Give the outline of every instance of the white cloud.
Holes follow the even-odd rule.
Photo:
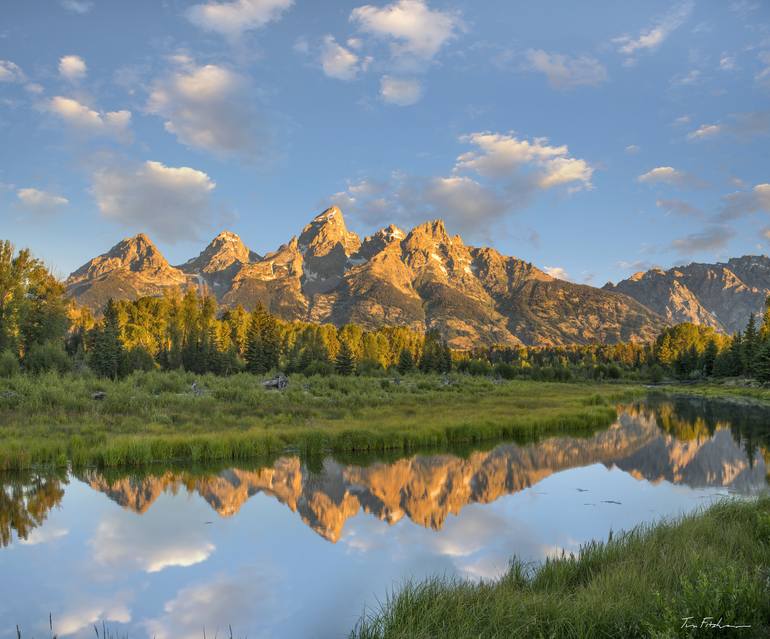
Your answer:
[[[646,184],[654,184],[659,183],[682,187],[687,187],[702,186],[702,182],[693,175],[669,166],[656,167],[645,173],[637,177],[638,182]]]
[[[570,280],[569,275],[566,270],[562,267],[557,266],[553,267],[549,266],[545,266],[543,269],[546,273],[552,277],[563,280]]]
[[[21,545],[26,545],[31,546],[43,544],[65,537],[69,533],[69,529],[47,526],[46,527],[33,529],[28,535],[26,539],[19,539],[18,542]]]
[[[8,60],[0,60],[0,82],[19,82],[23,81],[25,77],[20,67],[14,63]]]
[[[455,13],[430,9],[424,0],[399,0],[381,8],[370,5],[364,5],[353,10],[349,18],[361,31],[390,42],[391,53],[394,59],[409,66],[432,60],[446,43],[455,35],[460,26],[459,16]]]
[[[528,70],[541,72],[547,76],[549,84],[554,88],[564,90],[571,89],[582,85],[597,86],[607,80],[607,70],[597,59],[589,56],[571,57],[561,54],[548,52],[541,50],[530,49],[526,54]]]
[[[99,171],[93,177],[92,193],[103,216],[139,231],[151,231],[163,240],[170,242],[198,238],[201,231],[210,228],[212,220],[211,195],[216,185],[206,173],[189,167],[169,167],[159,162],[148,161],[136,169],[110,169]]]
[[[272,636],[270,624],[288,614],[276,595],[281,579],[273,575],[265,575],[251,567],[249,574],[218,576],[206,583],[188,586],[178,591],[175,597],[164,604],[163,615],[145,622],[147,635],[159,639],[199,639],[204,631],[212,636],[229,626],[239,633],[249,629],[248,636]]]
[[[419,80],[412,78],[399,78],[386,75],[381,78],[380,85],[380,94],[382,99],[386,102],[400,106],[409,106],[418,102],[422,96],[422,86]]]
[[[294,0],[236,0],[229,2],[209,2],[195,5],[188,10],[187,15],[192,22],[201,28],[232,38],[237,38],[247,31],[261,28],[271,22],[279,20],[286,11],[294,5]]]
[[[727,54],[723,53],[720,58],[719,63],[719,69],[725,71],[732,71],[736,69],[736,62],[735,57]]]
[[[384,217],[405,226],[434,217],[441,217],[453,228],[469,237],[488,240],[491,225],[513,211],[525,207],[538,192],[565,186],[569,192],[590,188],[593,169],[585,160],[570,156],[567,146],[550,146],[543,137],[531,141],[519,139],[511,135],[483,132],[461,137],[460,142],[471,145],[473,149],[460,155],[448,175],[429,177],[409,176],[396,172],[386,181],[360,180],[349,184],[345,191],[336,194],[330,198],[347,212],[368,224],[380,224]]]
[[[70,11],[81,15],[90,12],[94,4],[91,0],[60,0],[61,6]]]
[[[53,620],[53,630],[56,636],[65,636],[74,634],[85,629],[89,629],[99,622],[129,623],[131,619],[131,613],[125,602],[117,600],[112,602],[98,601],[92,602],[78,606]]]
[[[332,35],[327,35],[323,40],[321,47],[321,63],[324,73],[328,76],[336,79],[345,80],[351,80],[356,78],[359,73],[366,70],[372,58],[361,58],[351,50],[339,44]]]
[[[643,31],[636,37],[625,35],[613,39],[613,43],[617,45],[619,53],[626,57],[626,64],[633,64],[638,53],[646,51],[654,51],[677,29],[685,22],[692,12],[694,7],[694,0],[686,0],[677,5],[657,21],[655,25]]]
[[[720,217],[725,220],[734,219],[749,214],[759,212],[770,213],[770,183],[761,183],[754,186],[751,191],[736,192],[723,197],[723,205],[720,213]]]
[[[694,131],[688,133],[687,138],[690,140],[701,140],[715,137],[724,131],[722,125],[716,124],[704,124]]]
[[[531,169],[538,187],[545,189],[560,185],[572,183],[576,188],[591,188],[593,169],[585,160],[570,157],[567,146],[550,146],[546,138],[535,138],[532,142],[509,135],[482,132],[466,136],[460,139],[475,146],[477,150],[462,154],[457,161],[455,170],[472,170],[485,177],[502,177],[509,176],[525,168]]]
[[[74,99],[61,96],[56,96],[48,102],[48,110],[61,119],[76,131],[88,135],[102,135],[112,137],[120,141],[127,142],[131,140],[130,128],[132,113],[127,110],[123,110],[111,112],[98,112]]]
[[[17,191],[18,206],[31,213],[42,214],[50,213],[63,206],[70,204],[67,198],[33,188],[22,188]]]
[[[259,116],[256,110],[255,101],[246,78],[226,68],[215,65],[196,66],[188,59],[179,59],[177,67],[169,76],[155,83],[147,105],[147,111],[165,119],[164,128],[183,144],[213,152],[220,155],[237,154],[250,157],[255,156],[260,145],[258,129]]]
[[[71,82],[76,82],[82,80],[87,75],[87,66],[85,62],[80,56],[74,55],[66,55],[60,58],[58,69],[60,75]]]
[[[625,153],[632,155],[639,153],[640,149],[639,145],[632,144],[625,147]]]

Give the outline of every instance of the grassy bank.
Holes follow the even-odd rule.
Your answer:
[[[632,393],[634,387],[591,384],[568,384],[514,381],[497,383],[485,378],[416,375],[398,380],[357,377],[294,377],[285,392],[264,390],[258,377],[245,374],[230,377],[198,376],[180,372],[137,373],[115,383],[87,376],[18,376],[0,381],[0,470],[28,468],[36,464],[115,467],[173,460],[202,462],[245,459],[294,449],[305,453],[402,450],[459,444],[501,438],[531,438],[565,429],[590,431],[608,425],[615,417],[614,400]],[[94,392],[106,393],[103,400],[93,400]],[[193,381],[201,392],[191,390]]]
[[[658,386],[654,387],[655,391],[664,394],[692,395],[706,398],[723,399],[735,399],[750,400],[756,402],[770,402],[770,387],[760,385],[749,380],[739,380],[731,379],[723,381],[712,381],[694,384],[675,384]]]
[[[634,530],[604,543],[591,543],[582,548],[579,555],[548,560],[536,570],[514,561],[508,573],[499,581],[479,584],[438,578],[416,585],[408,585],[385,604],[380,612],[363,619],[350,639],[427,639],[432,637],[490,639],[517,637],[550,637],[554,638],[719,636],[770,637],[770,496],[757,501],[719,503],[703,513],[674,522]],[[752,626],[744,629],[682,629],[684,616],[700,627],[703,617],[713,617],[713,623]]]

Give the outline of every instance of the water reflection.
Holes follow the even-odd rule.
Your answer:
[[[20,623],[28,635],[43,635],[49,611],[53,611],[55,632],[64,637],[87,637],[93,623],[106,618],[131,637],[199,638],[204,625],[211,636],[232,624],[237,636],[298,637],[339,637],[352,627],[365,604],[372,605],[402,580],[440,573],[490,579],[502,574],[512,554],[535,561],[627,527],[698,507],[705,498],[727,492],[754,493],[767,487],[770,441],[765,409],[691,399],[658,399],[624,406],[615,425],[587,437],[560,436],[529,443],[508,443],[463,454],[420,454],[380,461],[309,459],[287,456],[247,468],[153,468],[141,473],[85,471],[73,476],[29,473],[0,478],[0,531],[5,549],[0,550],[0,573],[15,577],[0,583],[0,619]],[[14,637],[13,626],[0,626],[0,638]]]

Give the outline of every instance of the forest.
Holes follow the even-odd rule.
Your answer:
[[[402,327],[383,327],[372,330],[353,323],[342,326],[283,321],[259,305],[253,310],[220,307],[215,298],[192,289],[133,300],[110,300],[99,316],[66,300],[64,286],[26,249],[16,252],[8,241],[0,242],[0,378],[23,372],[34,374],[49,372],[90,373],[115,380],[136,371],[171,370],[227,375],[244,372],[262,375],[278,371],[289,374],[374,376],[390,374],[457,372],[508,379],[522,378],[538,381],[601,380],[635,380],[659,382],[667,378],[691,380],[742,376],[764,382],[770,381],[770,304],[761,318],[751,317],[744,331],[729,336],[707,327],[686,323],[665,327],[654,342],[558,346],[483,347],[469,351],[451,350],[436,329],[421,333]]]

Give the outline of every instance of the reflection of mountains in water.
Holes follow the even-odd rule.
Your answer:
[[[299,514],[304,522],[329,541],[338,541],[346,521],[362,510],[392,524],[405,516],[426,528],[441,529],[449,513],[457,515],[466,504],[489,502],[532,486],[555,472],[596,463],[620,468],[636,478],[657,482],[663,480],[692,487],[726,487],[741,492],[755,492],[766,485],[767,461],[759,454],[751,460],[728,428],[718,422],[715,427],[701,429],[680,419],[675,426],[687,425],[687,439],[671,434],[672,404],[662,404],[649,409],[642,406],[625,407],[617,422],[606,430],[590,438],[557,437],[529,445],[504,444],[486,452],[474,452],[465,459],[450,455],[415,456],[390,463],[377,463],[364,467],[340,464],[328,457],[319,472],[313,472],[297,457],[281,457],[272,466],[253,471],[234,469],[200,477],[188,472],[169,471],[156,476],[110,480],[96,472],[87,473],[82,479],[124,507],[143,514],[164,491],[175,493],[182,489],[200,494],[221,516],[233,516],[252,495],[263,493],[272,496]],[[657,426],[663,421],[665,430]]]

